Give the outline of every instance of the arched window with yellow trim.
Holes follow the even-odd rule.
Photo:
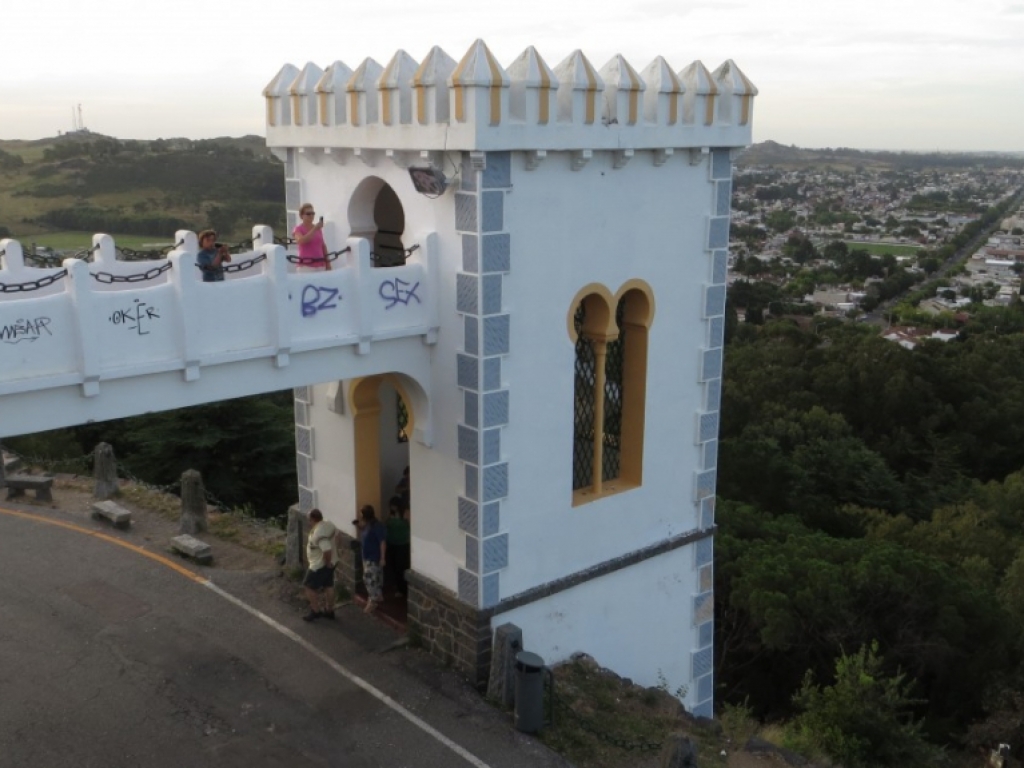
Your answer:
[[[648,331],[653,315],[653,301],[649,287],[640,281],[632,281],[621,288],[617,298],[599,285],[577,301],[572,314],[572,334],[575,340],[574,379],[574,428],[572,478],[574,503],[578,504],[642,485]]]

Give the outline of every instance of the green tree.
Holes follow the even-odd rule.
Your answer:
[[[928,744],[922,733],[921,723],[914,718],[914,707],[921,702],[911,697],[911,686],[902,672],[886,673],[877,642],[873,642],[852,655],[843,654],[836,660],[833,685],[823,686],[815,685],[815,676],[809,672],[794,700],[802,712],[792,725],[793,741],[796,746],[822,751],[847,768],[871,768],[892,766],[902,768],[932,768],[937,761],[940,751]]]

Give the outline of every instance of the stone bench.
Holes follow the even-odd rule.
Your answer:
[[[51,489],[53,482],[53,477],[29,475],[12,475],[5,478],[5,484],[8,489],[7,500],[23,496],[26,490],[34,490],[36,500],[47,501],[52,501]]]
[[[179,554],[194,560],[198,563],[206,565],[211,563],[213,558],[210,545],[203,542],[188,534],[183,534],[172,538],[171,543],[172,549]]]
[[[105,501],[96,502],[91,505],[92,513],[92,517],[96,519],[108,519],[116,528],[126,529],[130,527],[131,521],[131,511],[128,510],[112,501],[107,500]]]

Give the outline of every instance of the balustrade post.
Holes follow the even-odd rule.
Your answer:
[[[67,289],[75,319],[74,327],[77,338],[78,362],[78,369],[82,376],[82,394],[87,397],[93,397],[99,395],[100,363],[99,341],[94,330],[98,325],[95,294],[90,283],[91,277],[87,263],[78,259],[67,259],[62,263],[67,272]]]
[[[267,272],[268,282],[268,301],[273,336],[272,343],[276,346],[275,367],[282,368],[289,365],[291,344],[291,328],[287,314],[289,304],[288,265],[286,250],[282,246],[273,244],[271,237],[270,244],[260,246],[260,251],[267,256],[268,266]]]
[[[361,355],[369,354],[373,336],[372,317],[370,298],[375,293],[374,278],[374,269],[371,262],[369,241],[364,238],[349,238],[347,244],[351,249],[352,261],[355,272],[355,295],[351,297],[356,306],[356,329],[358,337],[357,353]]]

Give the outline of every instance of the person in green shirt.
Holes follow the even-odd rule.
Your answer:
[[[389,514],[386,522],[387,534],[388,567],[390,571],[392,582],[400,595],[407,598],[408,588],[405,578],[405,573],[411,566],[411,544],[410,513],[409,506],[398,496],[394,496],[389,501]]]

